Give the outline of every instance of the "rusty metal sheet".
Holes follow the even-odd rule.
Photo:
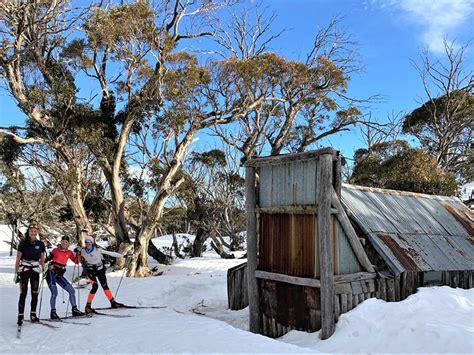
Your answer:
[[[404,203],[406,200],[406,211],[410,211],[410,214],[416,219],[417,223],[421,226],[424,232],[428,234],[438,234],[442,235],[448,233],[444,227],[440,224],[430,211],[437,209],[429,204],[424,204],[420,201],[423,199],[418,197],[412,196],[408,196],[403,199]]]
[[[452,236],[446,235],[429,235],[428,237],[432,240],[445,256],[445,260],[447,259],[456,266],[449,268],[445,265],[446,269],[441,268],[437,269],[434,269],[434,271],[440,271],[471,270],[474,263],[473,247],[474,246],[470,245],[471,251],[464,251],[462,246],[455,242],[457,238]]]
[[[458,270],[458,265],[442,250],[446,246],[441,247],[435,243],[438,241],[431,239],[429,235],[411,234],[402,235],[407,240],[409,245],[413,248],[415,252],[419,254],[426,265],[420,265],[420,261],[418,267],[421,270],[431,271],[446,270]]]
[[[458,222],[455,217],[448,212],[444,206],[447,204],[452,205],[448,200],[442,201],[435,199],[420,198],[419,201],[430,213],[433,218],[435,218],[438,223],[446,230],[448,235],[458,235],[469,236],[469,232],[464,229],[463,225]]]
[[[315,255],[315,248],[314,244],[315,236],[315,216],[299,214],[295,215],[285,214],[261,214],[260,219],[259,262],[258,268],[260,270],[302,277],[314,277],[314,267],[318,259]]]
[[[344,184],[342,191],[342,204],[349,210],[351,218],[367,236],[376,250],[384,259],[394,272],[413,271],[472,270],[474,266],[474,215],[455,197],[434,196],[389,190],[367,188],[348,185]]]
[[[366,193],[353,189],[343,188],[341,192],[341,199],[344,206],[349,210],[351,218],[355,219],[361,228],[368,233],[373,232],[398,233],[398,229],[391,223],[379,209],[373,207],[373,204],[368,197]]]
[[[412,209],[406,196],[400,196],[380,193],[376,192],[376,193],[367,194],[367,197],[374,202],[373,206],[381,211],[385,216],[395,227],[400,233],[426,233],[418,222],[418,220],[411,210]]]
[[[420,264],[420,257],[415,253],[413,251],[403,238],[398,238],[401,236],[397,234],[388,235],[383,233],[378,233],[377,235],[378,239],[382,246],[385,250],[389,250],[403,268],[403,271],[419,271],[418,264]],[[421,263],[422,265],[425,263]]]

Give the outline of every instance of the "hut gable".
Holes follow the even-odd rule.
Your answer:
[[[318,160],[311,156],[298,155],[298,159],[284,161],[277,164],[270,161],[263,165],[259,166],[259,191],[258,195],[259,231],[259,248],[260,252],[259,269],[265,271],[304,277],[320,277],[319,265],[320,261],[316,248],[319,243],[318,236],[315,232],[317,226],[315,216],[317,204],[317,183]],[[359,272],[363,270],[337,218],[333,214],[331,218],[332,222],[333,258],[335,275]]]
[[[474,215],[458,198],[452,197],[434,196],[414,193],[372,188],[343,184],[341,200],[351,219],[368,239],[375,249],[396,274],[408,271],[428,272],[433,271],[465,271],[474,269]]]

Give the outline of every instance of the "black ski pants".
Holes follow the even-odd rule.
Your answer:
[[[95,294],[97,292],[98,288],[98,283],[100,283],[104,291],[109,290],[109,288],[107,282],[105,271],[105,267],[103,267],[99,270],[96,270],[86,269],[86,274],[89,279],[93,282],[92,287],[90,291],[91,294]]]
[[[35,314],[36,310],[38,301],[39,285],[40,274],[33,270],[29,269],[24,271],[20,273],[20,296],[18,306],[18,314],[24,314],[25,303],[28,291],[28,282],[31,286],[31,308],[30,312]]]

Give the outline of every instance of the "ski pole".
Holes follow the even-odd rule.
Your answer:
[[[39,288],[42,290],[38,290],[40,293],[40,303],[38,315],[38,317],[39,319],[41,315],[42,301],[43,289],[44,279],[46,278],[44,274],[42,272],[41,275],[41,280]]]
[[[62,294],[62,302],[64,305],[65,301],[64,294],[64,290],[61,286]]]
[[[74,283],[74,278],[76,266],[76,263],[74,263],[72,278],[72,283]],[[66,312],[65,316],[67,317],[67,316],[69,305],[70,302],[68,302],[66,310]],[[63,301],[64,303],[64,300]]]
[[[128,268],[129,267],[131,258],[129,256],[126,261],[126,265],[124,265],[124,270],[122,274],[121,278],[119,282],[119,284],[115,293],[115,298],[117,297],[118,293],[119,290],[122,282],[122,280],[126,271]]]
[[[81,272],[79,268],[79,264],[78,266],[78,278],[77,282],[78,298],[77,300],[78,306],[80,309],[80,280]]]

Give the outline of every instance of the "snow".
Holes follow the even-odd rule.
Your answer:
[[[128,318],[112,318],[99,316],[79,321],[92,323],[86,326],[59,323],[60,329],[52,329],[27,323],[23,327],[21,339],[15,339],[18,292],[18,286],[12,283],[15,256],[9,257],[9,245],[1,241],[9,239],[9,230],[0,225],[0,353],[9,352],[62,353],[79,352],[83,353],[154,352],[283,353],[322,352],[421,352],[425,353],[442,352],[474,353],[474,290],[453,289],[448,287],[423,288],[402,302],[390,303],[374,299],[367,300],[353,310],[341,316],[337,325],[335,334],[329,340],[321,341],[318,333],[293,331],[276,340],[248,332],[248,309],[233,311],[227,310],[227,297],[226,280],[227,269],[246,261],[242,259],[221,259],[212,251],[206,252],[202,258],[177,259],[172,266],[157,265],[163,275],[150,278],[123,278],[116,300],[125,304],[141,305],[168,306],[164,309],[129,309],[109,311],[114,313],[133,315]],[[115,294],[123,272],[109,272],[107,276],[111,290]],[[44,285],[41,318],[49,314],[49,289]],[[97,307],[109,305],[100,288],[92,305]],[[171,246],[172,236],[154,239],[156,246]],[[61,292],[57,300],[58,315],[64,315],[68,303],[62,303]],[[88,289],[79,289],[80,306],[84,306]],[[65,276],[71,279],[73,268],[71,263]],[[29,295],[25,314],[29,309]],[[186,235],[191,241],[193,236]]]
[[[461,199],[462,201],[466,201],[472,198],[472,194],[474,189],[474,182],[470,182],[460,187],[461,195]]]

